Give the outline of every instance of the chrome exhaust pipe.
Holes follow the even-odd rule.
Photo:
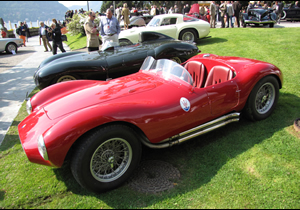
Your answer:
[[[199,126],[186,131],[167,139],[161,141],[166,143],[153,144],[151,143],[145,138],[142,139],[142,143],[146,146],[155,149],[160,149],[173,146],[174,145],[179,144],[186,141],[214,130],[224,126],[230,123],[239,121],[239,119],[240,113],[233,113],[226,115],[206,123]]]

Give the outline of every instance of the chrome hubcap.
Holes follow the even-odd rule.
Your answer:
[[[72,76],[68,75],[66,75],[61,77],[57,80],[57,84],[58,83],[66,81],[76,80],[76,78]]]
[[[10,52],[14,51],[12,50],[16,51],[16,49],[15,45],[11,44],[8,46],[9,53]]]
[[[275,89],[272,83],[267,83],[260,87],[260,88],[257,93],[255,101],[255,107],[258,113],[260,114],[264,114],[268,112],[270,110],[274,103],[275,97]]]
[[[93,177],[97,180],[101,182],[110,182],[115,180],[122,176],[126,172],[129,167],[132,160],[132,149],[130,145],[126,140],[119,138],[114,138],[106,141],[97,148],[94,153],[91,159],[90,166],[90,170]]]
[[[187,32],[183,34],[182,39],[182,40],[192,42],[194,41],[194,34],[191,32]]]

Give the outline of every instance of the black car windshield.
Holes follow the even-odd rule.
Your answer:
[[[168,80],[173,76],[180,79],[181,80],[188,83],[188,84],[193,85],[193,80],[191,76],[187,70],[184,67],[177,63],[171,60],[166,59],[162,59],[156,60],[153,57],[149,56],[144,60],[142,67],[141,65],[141,70],[160,74],[162,75],[164,79]]]

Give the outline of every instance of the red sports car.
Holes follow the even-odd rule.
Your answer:
[[[262,120],[268,117],[273,111],[278,100],[279,90],[282,86],[283,79],[281,71],[274,65],[261,61],[237,57],[226,57],[209,54],[201,54],[191,58],[182,65],[167,59],[156,60],[150,56],[146,58],[139,72],[134,74],[107,81],[79,80],[60,83],[46,88],[34,95],[27,103],[29,114],[18,126],[19,136],[24,150],[30,162],[56,167],[61,167],[67,156],[71,158],[71,170],[75,178],[83,188],[97,192],[103,192],[117,187],[130,177],[134,169],[138,166],[141,156],[141,144],[154,148],[164,148],[183,142],[232,122],[238,121],[242,112],[252,120]]]

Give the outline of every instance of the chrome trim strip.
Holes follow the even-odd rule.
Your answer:
[[[245,23],[250,23],[259,24],[263,24],[276,23],[276,21],[257,21],[245,20]]]

